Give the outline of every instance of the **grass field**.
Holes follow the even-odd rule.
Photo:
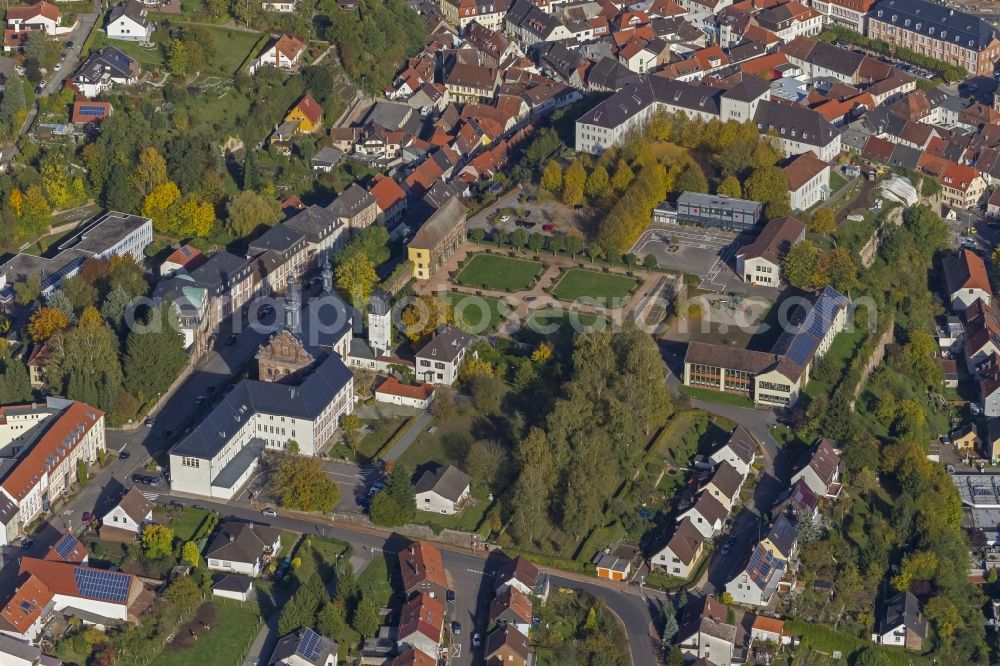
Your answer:
[[[185,507],[180,513],[172,522],[170,526],[174,531],[175,537],[183,541],[187,541],[191,540],[208,515],[208,511],[197,509],[190,507]]]
[[[500,299],[493,297],[472,295],[455,292],[447,292],[440,296],[452,306],[455,314],[455,322],[462,329],[472,334],[482,334],[492,332],[496,330],[501,320],[500,309]]]
[[[543,269],[542,263],[494,255],[485,253],[475,255],[469,260],[457,276],[456,281],[461,284],[482,289],[509,291],[520,291],[529,288]]]
[[[108,40],[105,30],[95,30],[93,39],[90,45],[91,52],[110,45],[121,51],[147,68],[159,68],[165,66],[165,60],[163,52],[159,44],[149,47],[144,47],[135,42],[116,40]]]
[[[151,662],[151,666],[187,666],[191,664],[215,664],[221,666],[237,666],[243,663],[260,626],[257,603],[241,602],[215,598],[212,602],[215,607],[215,619],[211,629],[211,638],[197,641],[190,649],[172,651],[169,646],[155,659]]]
[[[460,466],[474,440],[472,433],[473,420],[470,416],[452,418],[444,422],[436,422],[432,424],[437,428],[433,434],[425,430],[400,458],[398,462],[412,470],[423,464],[430,462]]]
[[[607,323],[606,319],[597,315],[554,309],[543,309],[532,312],[524,324],[524,328],[531,332],[545,335],[557,332],[553,327],[574,326],[578,323],[583,328],[599,331],[604,329]]]
[[[826,355],[836,367],[836,371],[833,377],[833,384],[816,377],[814,372],[804,391],[811,398],[823,394],[829,395],[835,384],[841,380],[849,364],[866,338],[868,331],[860,326],[852,330],[844,330],[836,336]]]
[[[682,394],[687,395],[693,399],[698,400],[702,400],[740,407],[752,408],[755,406],[750,399],[739,395],[706,389],[687,386],[682,386],[678,389]]]
[[[379,608],[388,605],[393,592],[386,556],[375,555],[359,577],[357,581],[364,597],[372,600]]]
[[[638,280],[625,276],[601,273],[574,268],[566,272],[555,286],[552,293],[557,299],[572,301],[582,298],[591,298],[606,301],[613,299],[624,299],[636,286]]]

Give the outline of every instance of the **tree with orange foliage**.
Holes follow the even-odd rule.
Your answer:
[[[50,307],[39,307],[31,315],[28,326],[28,330],[31,337],[35,342],[42,342],[49,339],[53,334],[68,327],[69,322],[66,316],[61,310]]]

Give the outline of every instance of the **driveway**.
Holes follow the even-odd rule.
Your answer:
[[[46,77],[47,83],[42,92],[43,96],[59,92],[62,88],[64,80],[71,76],[77,69],[82,57],[82,49],[99,16],[98,12],[77,15],[78,24],[75,30],[67,35],[61,35],[57,38],[63,42],[73,41],[74,46],[67,50],[67,56],[57,70],[49,71]]]

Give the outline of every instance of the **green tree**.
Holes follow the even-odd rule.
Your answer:
[[[19,358],[11,356],[10,345],[0,345],[0,386],[0,404],[26,403],[32,399],[32,391],[27,369],[23,361]]]
[[[791,285],[804,290],[813,290],[817,281],[817,268],[820,264],[820,251],[813,242],[807,239],[800,242],[790,249],[783,260],[782,271],[784,279]]]
[[[168,389],[187,362],[187,356],[184,350],[184,341],[176,327],[176,316],[171,302],[164,302],[158,309],[153,311],[142,329],[134,330],[128,335],[123,369],[125,388],[142,401],[152,399]]]
[[[168,67],[171,73],[177,76],[186,76],[192,69],[191,56],[186,43],[177,39],[175,39],[170,42],[168,49]]]
[[[339,600],[329,600],[322,605],[316,616],[316,631],[322,635],[326,636],[338,641],[341,641],[348,629],[346,617],[346,609],[344,603]]]
[[[192,611],[200,605],[204,599],[204,593],[192,576],[178,576],[174,580],[167,588],[164,594],[164,598],[183,613],[187,613]]]
[[[158,559],[169,556],[173,551],[174,532],[171,528],[164,525],[156,524],[151,524],[144,527],[140,539],[143,551],[146,556],[151,559]]]
[[[326,474],[319,459],[306,456],[283,455],[280,460],[274,479],[274,485],[278,499],[282,506],[299,511],[318,511],[324,513],[332,511],[339,499],[339,487]]]
[[[524,247],[527,243],[528,239],[528,234],[526,230],[519,227],[512,232],[510,239],[512,246],[517,249]]]
[[[566,252],[572,256],[574,260],[579,253],[583,251],[584,247],[584,239],[577,235],[568,235],[566,238]]]
[[[791,214],[787,181],[782,169],[775,166],[766,166],[755,169],[744,185],[744,194],[751,200],[762,202],[767,206],[776,209],[765,212],[770,217],[774,217]]]
[[[555,472],[550,450],[544,431],[536,427],[530,430],[526,438],[521,441],[518,447],[516,459],[520,472],[514,487],[512,505],[519,508],[513,513],[510,528],[513,536],[518,543],[531,544],[536,536],[546,528],[550,494],[555,483]]]
[[[114,334],[107,326],[95,308],[89,307],[83,311],[76,327],[51,338],[51,353],[46,370],[50,381],[54,386],[61,387],[67,397],[93,405],[105,411],[112,411],[122,384],[122,371],[119,363],[118,340]]]
[[[262,226],[272,226],[283,218],[278,202],[272,199],[268,199],[252,191],[243,191],[232,198],[227,205],[228,220],[227,225],[232,234],[241,238],[247,236],[257,229]]]
[[[26,279],[15,282],[14,286],[15,296],[15,301],[18,305],[25,306],[29,305],[41,296],[41,280],[40,276],[36,274],[31,274]]]
[[[867,646],[856,652],[853,661],[853,666],[889,666],[893,663],[877,646]]]
[[[365,638],[373,637],[378,630],[380,621],[378,609],[372,601],[367,598],[363,598],[358,604],[354,612],[352,625],[355,630]]]
[[[19,128],[19,124],[25,116],[26,104],[24,89],[24,80],[16,71],[12,71],[9,75],[6,82],[3,96],[0,102],[0,126],[6,136],[10,136],[13,132]]]
[[[545,241],[548,248],[553,254],[553,256],[557,255],[560,252],[565,250],[567,246],[567,238],[563,233],[558,233],[551,236]]]
[[[303,627],[312,627],[321,600],[316,591],[317,581],[311,580],[302,582],[291,598],[282,608],[278,622],[278,634],[283,635],[291,633]]]
[[[703,170],[694,160],[689,160],[680,172],[676,179],[674,187],[675,191],[682,192],[708,193],[708,183]]]
[[[546,238],[542,233],[534,232],[528,236],[527,243],[529,250],[536,253],[540,251],[544,246],[546,242]]]
[[[664,643],[671,644],[679,631],[679,627],[673,609],[668,607],[664,611],[664,627],[661,636]]]
[[[821,208],[816,211],[813,217],[811,228],[815,233],[828,234],[833,233],[836,227],[836,217],[834,211],[829,208]]]
[[[480,228],[475,228],[469,231],[470,238],[473,242],[481,244],[484,241],[486,233],[484,229]]]

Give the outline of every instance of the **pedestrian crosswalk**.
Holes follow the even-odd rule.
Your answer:
[[[145,498],[151,502],[155,502],[159,496],[157,493],[148,491],[140,491]]]

